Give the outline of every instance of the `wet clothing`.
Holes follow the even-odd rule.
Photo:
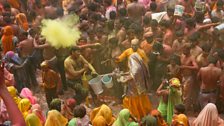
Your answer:
[[[205,91],[201,90],[199,94],[199,101],[201,108],[203,108],[209,103],[214,103],[215,105],[217,98],[217,90]]]

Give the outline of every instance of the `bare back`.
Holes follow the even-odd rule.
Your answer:
[[[201,80],[201,89],[203,90],[210,91],[208,90],[213,90],[217,88],[217,82],[219,81],[221,74],[221,69],[217,67],[214,66],[214,65],[210,65],[206,67],[202,67],[199,72],[199,77]]]
[[[141,19],[141,18],[144,14],[145,13],[145,9],[143,5],[138,3],[132,3],[127,6],[128,16],[129,16],[133,19],[139,19],[137,20]]]
[[[22,41],[18,44],[19,50],[20,48],[20,53],[21,57],[27,57],[31,55],[33,51],[34,47],[33,43],[33,39],[27,39]]]

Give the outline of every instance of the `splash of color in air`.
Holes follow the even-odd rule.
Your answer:
[[[70,15],[60,19],[53,20],[45,19],[42,22],[41,35],[46,38],[46,39],[49,44],[57,49],[59,48],[63,48],[70,47],[76,45],[76,43],[80,37],[81,33],[77,27],[76,24],[78,23],[79,19],[79,17],[75,15]]]

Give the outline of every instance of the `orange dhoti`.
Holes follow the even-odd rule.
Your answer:
[[[151,103],[148,96],[145,94],[141,94],[143,95],[133,96],[126,96],[123,100],[123,107],[129,109],[130,113],[134,116],[139,120],[143,117],[150,113],[150,112],[152,109]]]

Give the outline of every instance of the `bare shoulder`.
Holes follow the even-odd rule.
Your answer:
[[[219,73],[221,74],[222,73],[222,69],[218,67],[214,67],[217,68],[215,70]]]
[[[199,70],[199,72],[206,70],[206,67],[201,67]]]

